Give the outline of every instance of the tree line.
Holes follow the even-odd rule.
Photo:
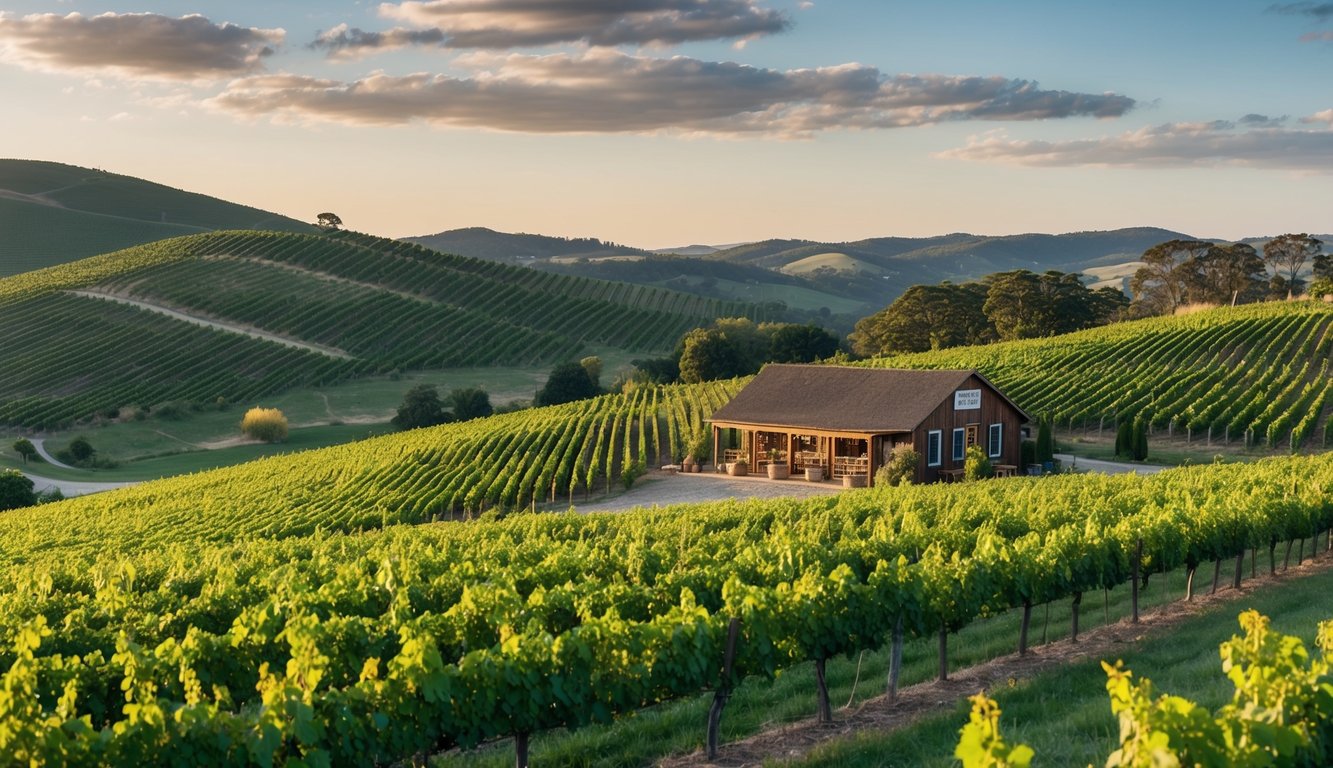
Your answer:
[[[913,286],[884,310],[858,321],[849,339],[854,353],[867,356],[906,352],[917,352],[959,346],[1056,335],[1101,325],[1123,318],[1130,302],[1122,292],[1110,288],[1088,289],[1077,274],[1052,271],[1039,274],[1023,269],[991,274],[976,282]]]
[[[1322,242],[1307,234],[1283,234],[1264,244],[1261,251],[1246,243],[1213,243],[1204,241],[1176,239],[1153,246],[1142,255],[1143,264],[1130,281],[1134,297],[1133,314],[1138,317],[1170,314],[1189,304],[1236,304],[1292,298],[1309,288],[1311,293],[1322,295],[1333,292],[1333,259],[1322,251]],[[1304,276],[1307,264],[1311,266],[1312,282],[1307,286]]]

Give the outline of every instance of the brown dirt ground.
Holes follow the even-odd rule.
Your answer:
[[[1064,640],[1030,648],[1027,656],[1009,655],[966,669],[950,672],[948,680],[923,683],[900,690],[896,702],[882,696],[865,701],[853,709],[835,709],[833,724],[820,724],[813,718],[767,729],[741,740],[720,746],[717,760],[709,762],[702,750],[661,760],[657,765],[672,768],[707,765],[740,767],[801,758],[823,743],[852,737],[864,731],[884,732],[906,727],[924,716],[953,709],[959,702],[979,691],[1006,686],[1012,682],[1026,680],[1047,669],[1090,658],[1111,659],[1123,654],[1122,648],[1152,634],[1174,627],[1203,612],[1207,607],[1241,600],[1255,587],[1323,572],[1333,568],[1333,559],[1321,551],[1319,558],[1271,576],[1263,574],[1252,580],[1246,579],[1238,591],[1222,585],[1216,594],[1199,594],[1190,602],[1178,600],[1141,616],[1137,626],[1125,619],[1118,623],[1080,632],[1077,644]]]

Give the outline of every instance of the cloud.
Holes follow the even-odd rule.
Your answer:
[[[1309,124],[1316,123],[1326,123],[1333,127],[1333,108],[1330,108],[1299,119],[1301,123]]]
[[[1217,121],[1201,123],[1176,123],[1144,128],[1110,137],[1056,142],[1010,140],[1002,136],[974,137],[965,146],[937,154],[944,158],[1027,166],[1056,167],[1092,166],[1138,168],[1232,166],[1326,172],[1333,168],[1333,130],[1302,130],[1279,127],[1276,120],[1265,119],[1261,121]],[[1333,126],[1333,109],[1302,119],[1301,123],[1326,122]],[[1257,124],[1263,127],[1245,128]]]
[[[1300,15],[1312,17],[1321,21],[1333,18],[1333,3],[1296,2],[1294,3],[1283,3],[1270,5],[1268,9],[1269,12],[1287,15]]]
[[[377,51],[396,49],[416,45],[441,45],[445,39],[443,31],[435,28],[417,30],[398,27],[383,32],[365,31],[358,28],[350,28],[345,24],[341,24],[325,32],[320,33],[307,47],[314,50],[325,50],[331,58],[351,58]]]
[[[1314,32],[1304,34],[1298,39],[1302,42],[1333,42],[1333,30],[1328,31]]]
[[[475,53],[457,58],[455,64],[473,70],[467,78],[425,73],[402,76],[375,74],[349,83],[294,75],[265,75],[236,79],[208,103],[213,107],[249,116],[271,115],[354,124],[393,125],[415,121],[533,133],[644,133],[663,132],[802,137],[833,129],[880,129],[961,120],[1031,120],[1080,116],[1115,117],[1132,108],[1134,99],[1113,94],[1088,94],[1043,90],[1034,82],[996,77],[886,76],[874,68],[855,64],[783,71],[682,57],[648,59],[603,48],[576,54],[534,55]]]
[[[380,4],[380,16],[442,31],[448,47],[497,50],[581,42],[593,46],[676,44],[688,41],[740,38],[745,39],[782,32],[791,24],[781,12],[761,7],[758,0],[428,0]]]
[[[228,23],[219,25],[198,14],[175,18],[149,13],[127,14],[106,13],[96,16],[46,14],[16,15],[0,12],[0,49],[4,57],[30,67],[57,71],[98,69],[133,77],[175,80],[195,80],[242,74],[260,69],[262,62],[286,36],[283,30],[242,27]]]

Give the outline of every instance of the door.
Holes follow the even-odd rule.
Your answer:
[[[965,443],[966,447],[969,448],[978,444],[979,436],[979,424],[966,424]]]

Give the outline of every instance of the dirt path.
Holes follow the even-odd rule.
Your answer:
[[[1225,588],[1213,595],[1198,595],[1191,603],[1179,599],[1142,616],[1139,625],[1131,624],[1128,620],[1080,633],[1076,645],[1066,639],[1031,648],[1027,656],[1012,654],[957,672],[951,671],[947,680],[922,683],[901,690],[893,703],[885,695],[865,701],[854,709],[835,709],[833,724],[821,725],[813,718],[774,728],[720,747],[717,760],[709,762],[702,751],[661,760],[657,765],[672,768],[683,766],[757,766],[800,759],[824,743],[855,737],[859,732],[883,732],[905,727],[926,716],[955,709],[965,698],[983,690],[997,689],[1017,680],[1027,680],[1041,672],[1085,659],[1112,659],[1123,655],[1127,646],[1142,640],[1147,633],[1157,634],[1188,621],[1211,606],[1241,601],[1254,587],[1307,576],[1333,569],[1333,557],[1309,561],[1276,575],[1247,579],[1239,590]],[[874,686],[877,681],[863,681]]]
[[[31,438],[30,441],[39,456],[46,462],[55,467],[67,469],[75,469],[75,468],[61,462],[52,456],[44,447],[44,439],[40,438]]]
[[[89,290],[69,290],[68,293],[85,297],[110,301],[140,308],[199,326],[235,333],[341,359],[354,359],[352,355],[337,348],[305,342],[271,333],[249,326],[190,314],[148,302],[105,291]]]
[[[1101,460],[1079,457],[1068,454],[1055,454],[1056,458],[1060,460],[1063,465],[1074,469],[1109,474],[1121,474],[1132,473],[1144,475],[1154,474],[1170,467],[1159,465],[1139,464]]]
[[[32,474],[26,471],[21,473],[34,482],[34,491],[40,493],[57,487],[66,498],[84,495],[136,485],[139,481],[113,482],[94,482],[59,480]]]

